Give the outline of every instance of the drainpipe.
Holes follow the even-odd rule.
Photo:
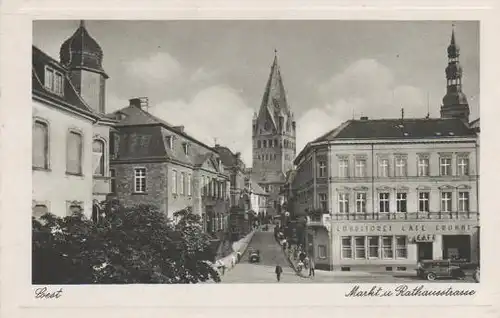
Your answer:
[[[372,197],[372,219],[376,218],[375,217],[375,210],[374,206],[375,206],[374,187],[374,174],[375,176],[374,169],[374,143],[371,143],[371,159],[372,163],[371,178]]]

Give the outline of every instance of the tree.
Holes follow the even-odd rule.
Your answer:
[[[47,213],[40,221],[33,219],[33,238],[32,279],[34,284],[65,284],[176,283],[196,283],[208,280],[220,281],[219,273],[212,267],[213,254],[208,235],[203,232],[199,216],[192,214],[190,208],[175,213],[180,219],[176,225],[154,207],[146,205],[131,207],[123,207],[116,201],[109,201],[104,204],[105,217],[97,224],[89,220],[81,213],[62,218]]]

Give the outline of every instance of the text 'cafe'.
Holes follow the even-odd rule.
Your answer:
[[[351,270],[357,268],[371,267],[383,270],[398,270],[402,271],[413,270],[419,260],[430,259],[447,259],[474,263],[478,262],[479,243],[478,232],[478,222],[469,220],[459,221],[455,220],[451,222],[436,221],[414,222],[354,223],[334,223],[331,228],[332,236],[332,264],[334,269]]]

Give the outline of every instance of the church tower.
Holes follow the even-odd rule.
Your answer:
[[[458,118],[467,123],[469,122],[469,115],[470,111],[467,99],[465,95],[462,91],[462,68],[459,62],[460,49],[455,39],[455,33],[453,28],[452,32],[450,44],[447,49],[448,57],[448,65],[445,70],[447,82],[447,89],[446,94],[443,99],[443,103],[441,107],[441,118]]]
[[[278,210],[283,200],[279,198],[280,189],[285,182],[286,172],[293,168],[293,163],[296,153],[296,125],[293,113],[291,111],[287,102],[286,95],[278,63],[277,52],[275,51],[274,60],[271,67],[270,74],[265,89],[258,114],[254,115],[252,132],[253,146],[253,163],[252,172],[257,181],[264,189],[270,193],[271,206]]]
[[[102,66],[103,52],[98,43],[91,37],[86,28],[84,20],[82,20],[79,27],[72,36],[63,43],[60,49],[60,59],[62,64],[68,68],[71,81],[77,91],[91,108],[97,112],[102,114],[106,113],[105,104],[105,83],[108,77]]]

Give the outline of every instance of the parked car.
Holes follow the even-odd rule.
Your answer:
[[[260,251],[256,250],[251,250],[249,254],[249,259],[250,263],[253,263],[260,262]]]
[[[452,278],[461,279],[465,278],[465,273],[461,267],[456,265],[453,265],[450,260],[421,260],[417,265],[417,276],[423,279],[426,279],[430,281],[433,281],[439,278]]]

